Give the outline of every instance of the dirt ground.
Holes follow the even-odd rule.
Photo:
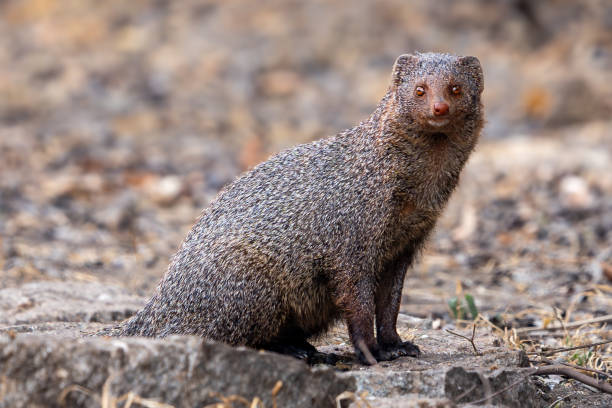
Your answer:
[[[566,347],[612,339],[605,322],[612,323],[612,6],[606,1],[402,1],[354,2],[347,1],[171,1],[11,0],[0,2],[0,288],[14,288],[34,281],[98,282],[122,287],[141,297],[151,293],[173,254],[202,209],[235,176],[279,150],[341,131],[366,118],[385,91],[394,57],[405,52],[434,50],[478,56],[484,68],[486,125],[479,145],[461,177],[461,182],[420,261],[407,275],[401,312],[426,320],[428,329],[470,331],[472,313],[465,296],[473,298],[481,335],[494,334],[507,349],[534,352],[546,347]],[[556,354],[562,361],[612,373],[612,346]],[[328,346],[345,342],[347,336],[340,328],[319,343]],[[562,395],[556,406],[581,406],[587,399],[569,403]]]

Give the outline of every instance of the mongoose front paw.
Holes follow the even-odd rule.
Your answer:
[[[382,346],[380,348],[375,356],[378,361],[388,361],[393,360],[397,358],[405,356],[414,357],[419,357],[421,353],[419,347],[413,343],[408,341],[400,342],[396,344]]]

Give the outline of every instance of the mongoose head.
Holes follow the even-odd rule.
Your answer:
[[[435,132],[448,132],[462,127],[469,118],[480,118],[481,110],[480,96],[483,90],[483,74],[479,60],[472,56],[455,56],[447,54],[429,53],[405,54],[397,58],[393,69],[391,91],[395,95],[396,108],[401,116],[418,128]]]

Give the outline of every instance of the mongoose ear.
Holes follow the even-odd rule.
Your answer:
[[[393,67],[392,74],[392,85],[396,86],[400,85],[404,76],[414,68],[417,61],[418,61],[418,57],[410,54],[403,54],[398,57],[395,62]]]
[[[484,80],[482,68],[480,62],[477,57],[471,56],[465,56],[459,58],[459,64],[463,67],[467,68],[467,71],[470,75],[474,83],[477,87],[479,93],[482,93],[484,88]]]

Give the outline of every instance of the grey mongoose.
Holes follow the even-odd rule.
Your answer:
[[[176,334],[196,335],[230,344],[273,350],[307,359],[318,351],[307,340],[322,334],[339,319],[344,319],[357,356],[363,364],[420,354],[417,346],[401,339],[395,330],[405,274],[434,226],[458,181],[460,173],[477,142],[483,123],[483,73],[477,57],[432,53],[398,56],[393,68],[391,82],[387,92],[371,116],[357,126],[333,136],[285,150],[242,175],[222,190],[200,217],[180,247],[152,297],[141,311],[117,328],[116,335],[161,336]]]

